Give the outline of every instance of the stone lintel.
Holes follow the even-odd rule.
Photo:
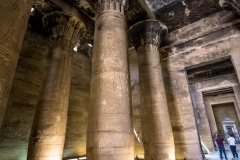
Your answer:
[[[142,21],[135,24],[129,28],[128,33],[129,39],[133,44],[136,50],[142,45],[152,44],[155,45],[159,46],[160,43],[167,33],[167,27],[159,21],[157,20],[150,19],[148,20]]]
[[[224,9],[233,11],[240,16],[240,0],[220,0],[219,2],[220,6]]]
[[[45,15],[42,20],[43,22],[43,26],[45,30],[45,31],[49,33],[53,39],[57,39],[57,40],[61,39],[59,42],[66,47],[68,47],[73,48],[79,40],[80,36],[85,33],[86,30],[85,25],[80,19],[75,16],[68,14],[65,12],[59,11],[55,11],[57,12],[52,12],[48,14]]]

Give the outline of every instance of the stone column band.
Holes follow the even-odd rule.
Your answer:
[[[133,135],[131,116],[131,110],[130,87],[127,50],[126,25],[126,22],[124,14],[124,6],[120,3],[111,0],[109,1],[101,1],[100,8],[100,12],[97,17],[95,24],[94,46],[93,51],[92,70],[90,92],[88,125],[87,138],[87,160],[134,160],[133,150],[134,150],[132,134]]]
[[[160,22],[156,20],[148,20],[137,23],[130,28],[128,32],[129,38],[133,44],[138,54],[139,72],[139,76],[141,113],[142,130],[144,151],[145,153],[145,160],[175,160],[175,152],[173,135],[172,130],[166,98],[162,72],[160,63],[159,52],[158,48],[161,41],[167,32],[167,28]]]
[[[79,38],[80,34],[85,30],[85,25],[76,17],[67,14],[63,12],[53,12],[48,14],[43,17],[43,24],[46,31],[51,35],[50,39],[51,49],[52,53],[49,53],[49,62],[44,80],[42,86],[35,114],[31,133],[29,141],[28,154],[28,160],[48,160],[52,159],[57,160],[62,160],[62,156],[65,138],[67,120],[67,116],[69,96],[71,76],[71,67],[72,51],[74,46]]]
[[[14,75],[22,45],[23,40],[27,26],[28,21],[33,0],[13,0],[9,1],[5,0],[0,2],[0,128],[1,126],[4,115],[10,92]]]

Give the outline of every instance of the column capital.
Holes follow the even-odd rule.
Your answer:
[[[121,12],[123,15],[124,13],[124,6],[126,5],[126,1],[128,0],[98,0],[98,2],[100,5],[99,11],[100,13],[107,10]]]
[[[240,0],[220,0],[219,3],[220,6],[224,9],[233,11],[240,16]]]
[[[103,3],[110,2],[111,1],[116,2],[120,4],[125,5],[127,0],[98,0],[100,4]]]
[[[137,23],[130,27],[128,31],[128,35],[130,40],[133,44],[136,50],[142,45],[151,44],[159,46],[160,43],[167,33],[167,27],[159,21],[157,20],[150,19],[148,20],[142,21]]]
[[[42,18],[43,24],[43,26],[46,32],[48,32],[52,39],[57,40],[56,42],[59,43],[65,47],[68,47],[73,48],[76,44],[78,41],[80,37],[86,30],[85,25],[80,19],[75,16],[68,14],[65,12],[59,11],[55,11],[57,12],[52,12],[48,14],[47,14]]]

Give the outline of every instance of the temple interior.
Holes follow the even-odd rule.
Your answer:
[[[203,160],[205,154],[216,151],[214,141],[217,133],[227,141],[228,134],[232,135],[240,143],[240,27],[240,0],[101,0],[0,0],[0,160],[77,160],[81,159],[100,160]]]

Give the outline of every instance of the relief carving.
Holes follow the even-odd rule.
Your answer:
[[[240,16],[240,0],[220,0],[219,3],[221,7],[227,10],[232,10],[233,11]]]
[[[98,119],[98,131],[103,131],[108,130],[116,132],[125,132],[130,133],[130,127],[129,129],[130,122],[126,120],[118,119],[112,119],[110,122],[109,119],[104,119],[104,118],[102,119]]]
[[[117,18],[113,18],[112,22],[113,20],[113,28],[117,27],[122,29],[125,30],[125,22],[121,19]]]
[[[109,134],[111,135],[106,135],[101,137],[98,143],[99,143],[99,147],[123,147],[130,146],[130,140],[129,142],[125,139],[129,139],[129,137],[124,134]],[[117,141],[119,143],[114,143]]]
[[[60,41],[61,44],[62,45],[70,48],[74,48],[73,47],[79,40],[80,35],[86,32],[86,29],[84,24],[81,20],[74,16],[68,14],[64,12],[56,11],[43,16],[43,25],[45,30],[54,38],[61,37],[63,41]],[[59,41],[55,41],[58,42],[60,42]]]
[[[0,28],[3,24],[5,19],[3,19],[7,16],[5,15],[6,13],[4,11],[0,10]]]
[[[0,57],[0,66],[4,68],[8,68],[8,64],[6,60],[2,57]]]
[[[123,4],[121,5],[125,5],[127,0],[99,0],[99,3],[104,3],[112,1],[116,3]]]
[[[16,0],[10,1],[4,0],[0,2],[0,16],[1,14],[0,21],[0,26],[4,25],[5,26],[9,26],[6,30],[2,30],[4,34],[0,35],[0,43],[4,43],[5,42],[11,37],[13,37],[10,39],[17,39],[22,40],[22,39],[24,35],[22,32],[26,26],[26,22],[30,13],[30,9],[32,1],[30,0]],[[18,41],[14,43],[18,43],[22,41]],[[4,14],[7,17],[3,18]],[[20,47],[20,44],[16,44],[14,45],[19,45]],[[14,49],[15,47],[11,48]],[[14,33],[15,31],[15,35]]]
[[[129,31],[128,29],[129,39],[133,44],[136,50],[142,45],[151,44],[159,46],[160,43],[167,33],[167,27],[159,21],[149,19],[151,20],[147,20],[139,22],[130,27]]]
[[[105,100],[103,104],[101,104],[101,108],[99,108],[99,111],[101,111],[101,115],[107,116],[110,115],[128,115],[130,114],[129,111],[128,105],[125,103],[129,103],[125,101],[124,102],[123,98],[117,98],[119,99],[115,99],[115,101],[106,102]],[[97,111],[95,113],[97,116]],[[117,108],[119,109],[116,109]]]

